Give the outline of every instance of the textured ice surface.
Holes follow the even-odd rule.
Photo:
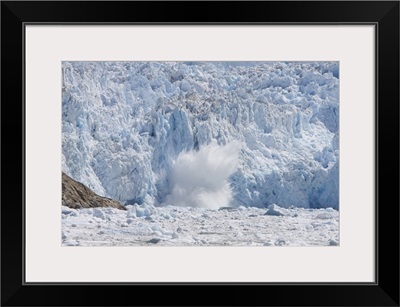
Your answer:
[[[221,210],[214,210],[205,208],[168,206],[164,207],[156,207],[149,205],[136,206],[128,206],[128,211],[111,208],[81,209],[72,214],[68,208],[63,207],[62,231],[62,245],[67,246],[228,246],[334,246],[339,245],[339,212],[328,208],[324,209],[310,209],[298,208],[284,209],[274,205],[275,211],[285,211],[286,215],[277,216],[265,215],[266,209],[251,207],[225,208]]]
[[[62,170],[76,180],[86,184],[98,194],[116,199],[127,204],[167,205],[172,201],[179,205],[198,205],[214,208],[209,199],[220,199],[219,205],[267,207],[272,204],[287,208],[291,206],[309,208],[338,207],[338,189],[339,145],[338,128],[339,68],[337,62],[271,62],[259,63],[234,62],[62,62],[63,85],[62,94]],[[202,156],[202,150],[213,141],[222,146],[234,143],[238,146],[235,165],[227,164],[228,169],[194,168],[202,162],[195,159],[217,159],[208,152]],[[218,157],[222,163],[233,156],[221,149]],[[176,165],[187,163],[187,175],[184,168],[177,170]],[[198,190],[184,180],[194,179]],[[213,181],[220,174],[221,182]],[[184,162],[190,157],[194,163]]]

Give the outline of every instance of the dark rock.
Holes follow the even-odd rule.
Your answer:
[[[106,207],[110,207],[122,210],[126,210],[126,208],[118,202],[112,199],[100,196],[95,193],[89,188],[83,184],[76,181],[64,173],[62,173],[62,205],[74,209],[87,208]]]

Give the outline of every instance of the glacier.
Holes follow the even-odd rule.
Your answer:
[[[62,171],[74,179],[88,186],[97,194],[115,199],[128,206],[133,205],[223,207],[267,207],[274,204],[284,208],[339,208],[339,62],[72,62],[62,62]]]

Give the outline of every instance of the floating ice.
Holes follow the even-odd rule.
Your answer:
[[[127,218],[128,211],[105,208],[85,209],[79,209],[76,217],[68,213],[62,221],[61,241],[63,245],[100,246],[149,246],[151,242],[159,246],[191,246],[195,245],[222,246],[339,246],[339,212],[335,210],[332,214],[331,219],[314,219],[318,214],[325,211],[325,209],[281,208],[274,206],[274,210],[285,210],[289,214],[280,217],[264,215],[265,208],[247,207],[241,210],[216,210],[204,208],[190,207],[165,206],[156,208],[150,219],[144,216],[132,218]],[[101,211],[106,218],[93,218],[93,213],[97,210]],[[165,219],[165,216],[172,216],[176,218]],[[131,209],[135,206],[127,206]]]
[[[267,213],[266,211],[265,215],[278,216],[282,216],[289,215],[289,211],[276,205],[277,204],[271,204],[273,205],[269,205],[268,208]]]

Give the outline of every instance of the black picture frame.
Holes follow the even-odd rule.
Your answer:
[[[93,1],[87,2],[69,1],[42,2],[2,1],[1,6],[1,211],[1,306],[125,306],[129,305],[164,306],[174,305],[261,306],[399,306],[399,1],[362,1],[332,2],[328,1],[234,2],[173,2]],[[376,177],[376,283],[306,283],[150,283],[44,284],[28,284],[24,282],[24,242],[23,238],[24,220],[25,163],[24,98],[24,26],[29,23],[58,24],[144,23],[171,24],[295,24],[375,24],[376,34],[376,127],[375,131]]]

